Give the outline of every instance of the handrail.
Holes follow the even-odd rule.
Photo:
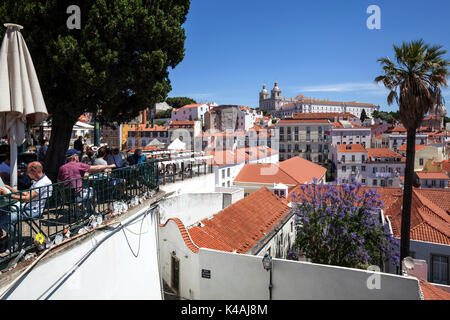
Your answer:
[[[159,172],[157,162],[153,159],[149,159],[144,163],[93,174],[86,178],[80,178],[57,182],[44,186],[20,191],[0,196],[0,224],[8,235],[0,240],[0,269],[5,268],[8,262],[13,258],[23,249],[27,251],[35,249],[41,245],[36,238],[39,233],[46,242],[52,242],[58,234],[64,237],[71,233],[76,233],[84,227],[94,224],[96,219],[103,220],[109,215],[126,210],[127,207],[137,204],[136,197],[142,197],[159,190]],[[25,196],[31,195],[33,191],[39,195],[30,201],[24,201]],[[12,198],[13,195],[20,195],[18,200]]]

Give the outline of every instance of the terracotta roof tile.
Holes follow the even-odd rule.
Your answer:
[[[430,146],[426,145],[415,145],[415,150],[416,152],[426,148]],[[406,149],[407,145],[405,144],[404,144],[398,148],[398,151],[406,151]]]
[[[320,180],[326,173],[327,169],[319,165],[298,156],[296,156],[278,163],[278,166],[285,172],[295,179],[299,183],[312,182],[314,178]]]
[[[338,151],[339,153],[354,152],[367,152],[367,150],[360,144],[345,144],[347,145],[340,144],[342,145],[338,145]]]
[[[198,253],[198,248],[192,241],[184,225],[179,218],[169,218],[166,222],[165,224],[160,224],[160,227],[165,227],[169,221],[172,221],[176,223],[183,239],[186,245],[192,252],[197,253]]]
[[[241,253],[246,253],[274,227],[290,210],[286,200],[278,197],[268,189],[264,187],[239,201],[229,206],[215,215],[210,219],[205,219],[200,222],[204,225],[188,228],[194,243],[200,246],[216,250],[229,251],[235,251]]]
[[[419,178],[420,179],[448,179],[448,175],[446,173],[442,172],[430,172],[420,171],[416,171],[415,173]]]
[[[402,158],[402,155],[397,153],[392,150],[388,148],[367,148],[369,158]]]
[[[443,290],[436,286],[426,281],[422,280],[420,280],[420,286],[423,294],[424,300],[450,300],[450,293],[444,290]]]

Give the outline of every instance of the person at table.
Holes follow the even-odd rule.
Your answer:
[[[98,150],[97,156],[93,163],[93,165],[108,165],[107,160],[106,162],[105,158],[107,154],[107,150],[106,147],[100,147]]]
[[[83,137],[81,136],[79,136],[77,140],[74,143],[74,149],[80,152],[81,154],[83,151]]]
[[[0,165],[0,177],[1,177],[3,181],[5,181],[9,183],[10,179],[10,154],[6,154],[6,158],[5,159]]]
[[[44,162],[45,156],[48,149],[48,147],[43,139],[40,139],[39,142],[39,146],[37,156],[37,160],[42,163]]]
[[[50,197],[52,193],[52,181],[44,174],[42,163],[35,161],[28,164],[27,169],[27,174],[33,182],[29,191],[18,193],[19,191],[5,184],[6,189],[0,188],[0,194],[3,195],[12,193],[8,198],[20,201],[18,206],[23,218],[34,218],[38,217],[42,214],[45,207],[46,199]],[[12,209],[9,213],[0,217],[0,227],[7,232],[11,233],[12,229],[10,228],[18,221],[18,212]]]
[[[59,169],[58,176],[57,178],[58,182],[81,178],[88,175],[90,173],[94,173],[104,171],[108,171],[113,168],[115,168],[115,164],[109,165],[91,165],[80,162],[79,159],[80,151],[73,149],[69,149],[66,154],[67,160],[66,164],[62,165]],[[66,185],[70,185],[74,188],[81,188],[80,181],[74,180],[64,184]]]
[[[112,165],[110,164],[115,164],[117,169],[123,167],[123,160],[119,153],[120,153],[119,149],[118,148],[114,148],[112,151],[112,154],[108,155],[106,158],[107,164]]]

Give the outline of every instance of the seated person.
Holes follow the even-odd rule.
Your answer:
[[[89,190],[83,190],[81,178],[86,177],[91,173],[103,171],[109,171],[113,168],[115,168],[115,165],[91,165],[79,162],[79,156],[80,152],[74,149],[69,149],[66,154],[67,159],[67,163],[61,166],[59,169],[57,180],[58,182],[63,181],[69,181],[65,183],[64,182],[64,186],[69,186],[73,188],[77,193],[77,201],[81,202],[82,201],[93,197],[93,191],[91,187]]]
[[[97,156],[93,163],[93,165],[108,165],[107,160],[106,162],[105,158],[107,154],[107,150],[106,147],[100,147],[98,150]]]
[[[34,218],[38,217],[42,214],[45,207],[46,199],[50,197],[52,193],[52,181],[44,174],[42,164],[36,161],[28,164],[27,169],[27,174],[33,182],[31,187],[31,191],[26,191],[19,194],[14,194],[20,192],[5,184],[6,189],[0,188],[0,194],[4,195],[9,193],[13,193],[10,195],[11,199],[20,200],[19,207],[23,218]],[[0,217],[0,227],[10,234],[12,225],[16,223],[18,219],[18,213],[12,210],[7,214]]]
[[[112,154],[108,155],[108,156],[106,159],[106,160],[109,165],[111,164],[115,164],[117,168],[119,168],[123,167],[123,160],[119,153],[119,149],[117,148],[115,148],[112,150]]]
[[[144,163],[146,159],[146,156],[142,154],[142,149],[139,149],[139,148],[135,150],[134,154],[128,157],[128,161],[131,165],[135,165]]]

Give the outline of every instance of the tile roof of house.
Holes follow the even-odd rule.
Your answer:
[[[200,225],[190,227],[188,231],[194,243],[201,247],[224,251],[235,251],[241,253],[246,253],[253,247],[284,217],[291,211],[286,200],[277,196],[267,188],[264,187],[228,207],[216,214],[211,218],[202,220]]]
[[[337,119],[345,118],[357,118],[356,116],[348,112],[341,112],[343,113],[335,112],[326,112],[324,113],[293,113],[292,116],[293,119],[327,119],[334,122],[335,118],[339,118]]]
[[[448,160],[443,160],[441,163],[442,169],[443,171],[448,173],[449,175],[450,171],[450,159]]]
[[[397,153],[392,150],[388,148],[367,148],[369,158],[402,158],[402,155],[398,153]]]
[[[283,119],[285,120],[280,120],[276,123],[329,123],[329,120],[325,119],[314,119],[316,120],[310,119]]]
[[[412,197],[411,210],[410,239],[414,240],[438,243],[448,245],[450,245],[450,215],[440,207],[428,198],[422,194],[421,190],[414,188]],[[385,215],[389,217],[395,237],[400,238],[401,222],[401,199],[399,199],[397,205],[388,210],[386,210]],[[450,190],[446,189],[435,189],[439,190],[442,199],[450,197]]]
[[[312,182],[314,178],[320,180],[325,174],[327,169],[303,158],[297,156],[278,163],[278,165],[274,164],[247,164],[243,167],[234,181],[237,182],[264,183],[272,184],[275,183],[282,183],[288,185],[294,186],[300,183],[308,182]]]
[[[339,153],[356,152],[367,152],[363,145],[359,144],[342,144],[338,145],[338,151]]]
[[[186,245],[192,252],[197,253],[198,253],[198,247],[193,243],[191,238],[184,225],[179,218],[169,218],[166,222],[165,224],[160,224],[160,227],[164,227],[170,222],[168,221],[173,221],[177,226]]]
[[[320,180],[326,173],[327,169],[319,165],[298,156],[296,156],[289,159],[279,162],[278,166],[292,177],[299,183],[312,182],[314,178]]]
[[[196,103],[194,104],[189,104],[182,107],[176,110],[177,111],[181,109],[194,108],[204,105],[203,103]]]
[[[171,121],[169,125],[169,126],[174,127],[172,126],[187,125],[194,125],[195,123],[195,121]]]
[[[430,146],[426,145],[415,145],[415,150],[416,152],[424,149]],[[401,145],[398,149],[398,151],[406,151],[407,146],[408,145],[405,144]]]
[[[424,300],[450,300],[450,292],[448,292],[426,281],[422,280],[420,280],[420,285],[423,295]]]
[[[420,179],[448,179],[448,175],[446,173],[442,172],[430,172],[420,171],[416,171],[415,173],[419,178]]]
[[[283,170],[279,168],[279,166],[275,164],[245,164],[233,182],[252,183],[267,183],[265,184],[281,183],[292,186],[298,184],[299,182]]]

